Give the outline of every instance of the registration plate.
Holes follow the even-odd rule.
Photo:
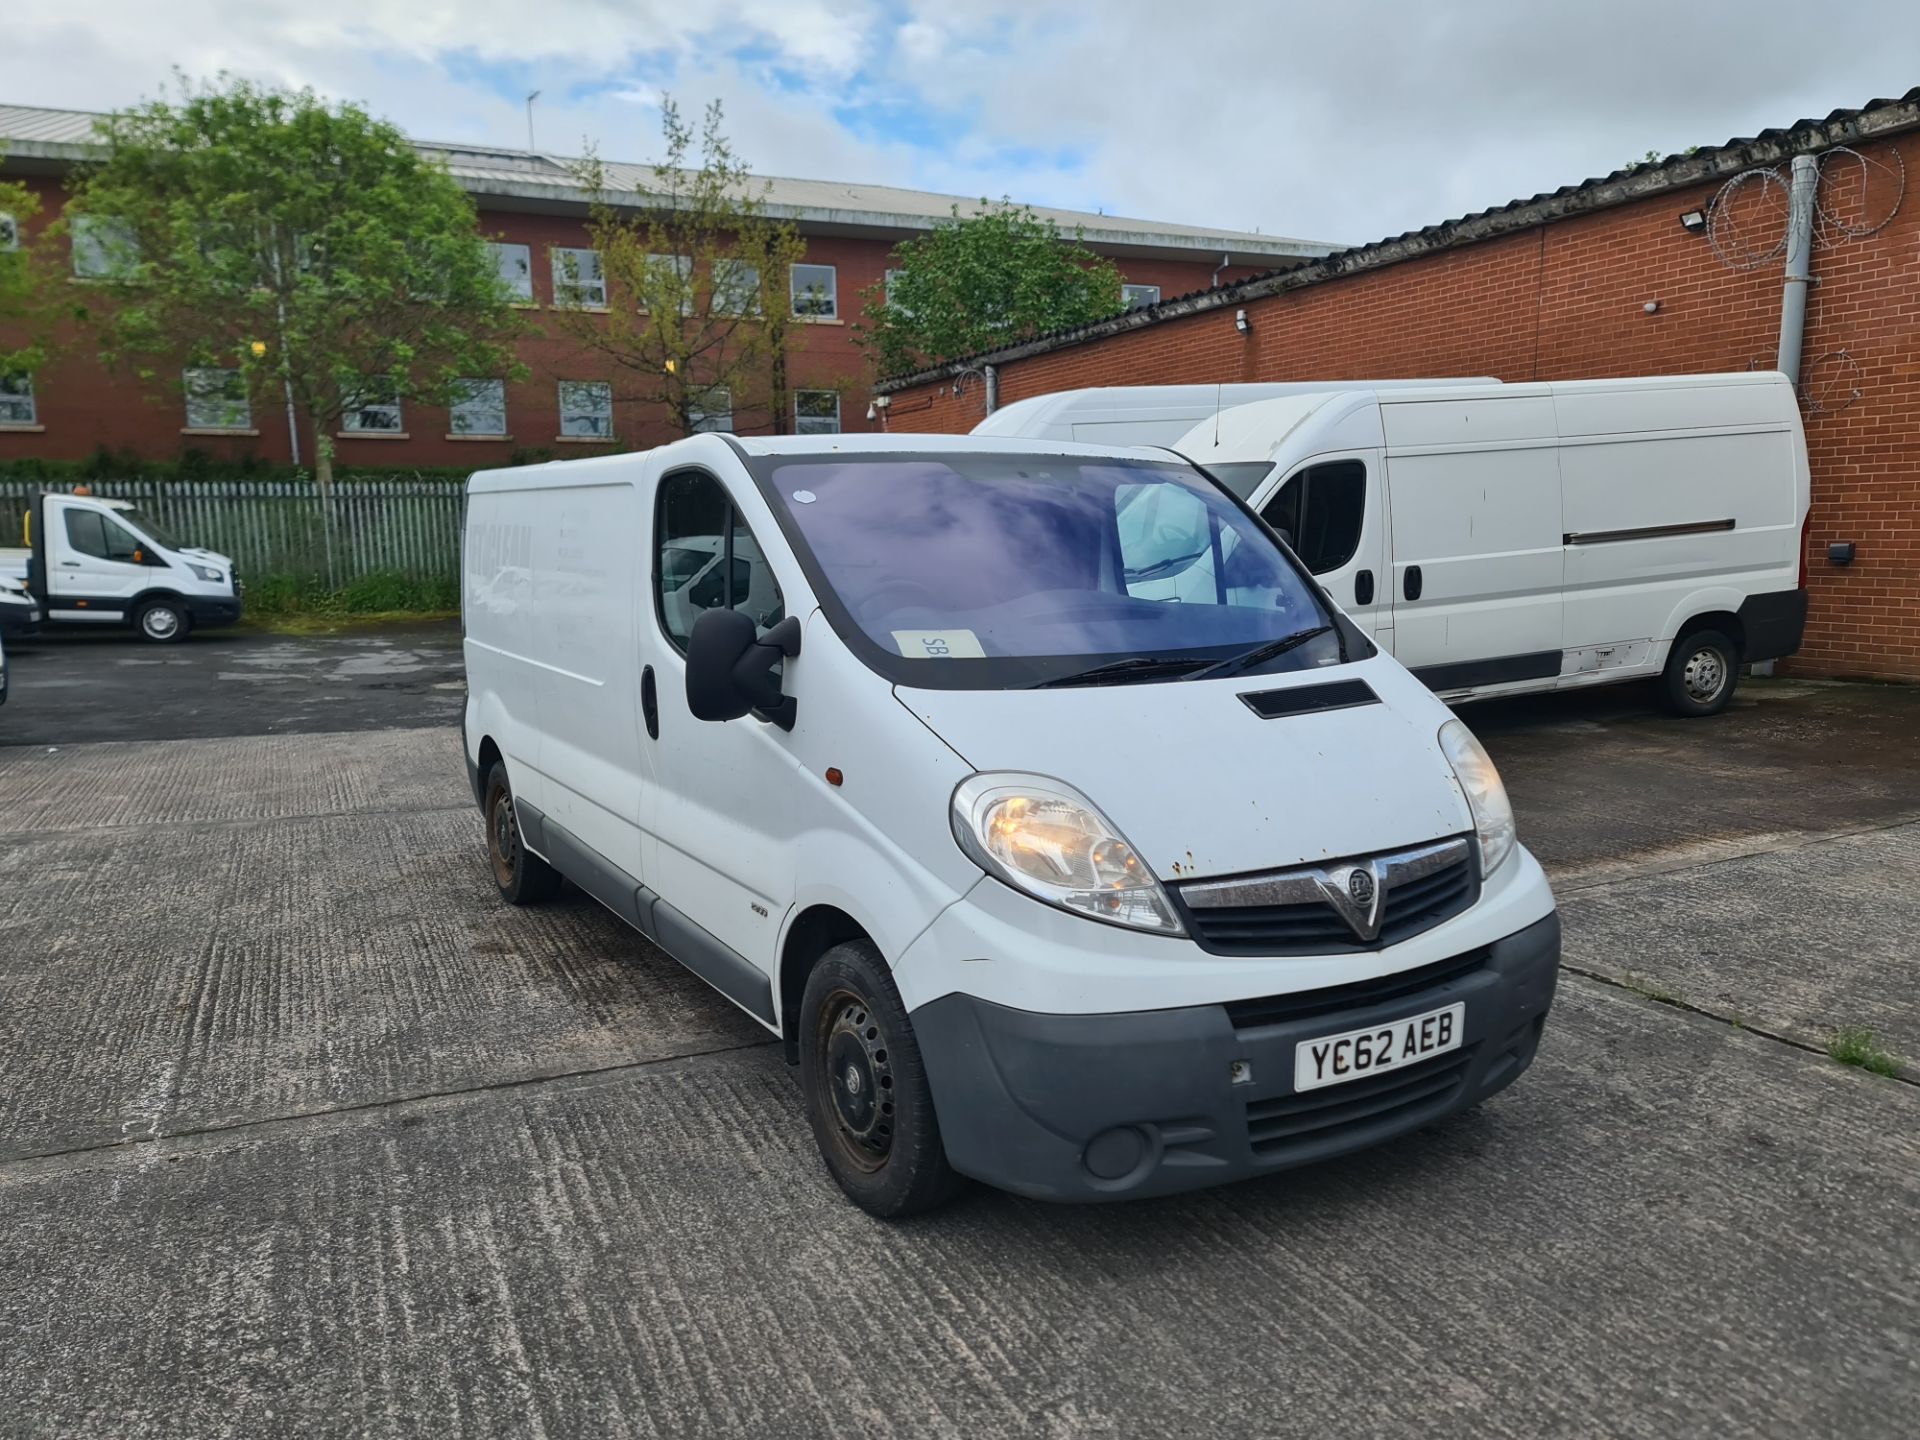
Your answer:
[[[1464,1002],[1389,1023],[1303,1041],[1296,1046],[1295,1092],[1339,1084],[1407,1066],[1461,1046],[1465,1007]]]

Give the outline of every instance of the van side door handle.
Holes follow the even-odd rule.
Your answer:
[[[642,713],[649,739],[657,741],[659,737],[659,712],[656,681],[653,667],[649,665],[643,668],[640,693]]]
[[[1355,600],[1358,605],[1367,605],[1373,603],[1375,587],[1374,575],[1371,569],[1361,569],[1356,573],[1354,581]]]
[[[1417,601],[1421,596],[1423,585],[1423,579],[1421,567],[1417,565],[1409,565],[1404,573],[1403,582],[1403,590],[1404,598],[1409,601]]]

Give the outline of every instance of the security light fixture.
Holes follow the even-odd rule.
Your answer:
[[[1703,233],[1707,227],[1707,218],[1703,210],[1691,210],[1680,215],[1679,220],[1684,229],[1690,233],[1697,234]]]
[[[1250,334],[1251,327],[1247,312],[1244,308],[1236,310],[1235,323],[1235,328],[1242,335]]]
[[[1642,307],[1644,313],[1651,315],[1658,313],[1661,307],[1661,302],[1655,298],[1644,303]]]

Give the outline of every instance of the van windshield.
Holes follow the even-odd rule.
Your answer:
[[[171,550],[179,550],[183,548],[182,544],[168,528],[158,523],[151,513],[134,506],[113,506],[116,514],[154,542]]]
[[[1189,465],[1100,457],[973,454],[771,457],[758,463],[760,477],[835,627],[878,671],[905,685],[936,688],[1002,688],[1022,685],[1173,680],[1246,657],[1251,669],[1280,670],[1338,663],[1342,642],[1315,590],[1254,519]]]

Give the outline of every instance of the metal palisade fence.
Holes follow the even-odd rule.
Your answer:
[[[458,577],[465,487],[455,483],[397,480],[337,482],[324,496],[311,485],[293,482],[194,482],[104,481],[87,485],[94,496],[130,501],[170,534],[166,537],[231,556],[243,577],[288,576],[307,584],[336,589],[362,577],[391,574],[420,582]],[[0,547],[21,545],[24,516],[35,493],[75,490],[75,485],[0,480]]]

